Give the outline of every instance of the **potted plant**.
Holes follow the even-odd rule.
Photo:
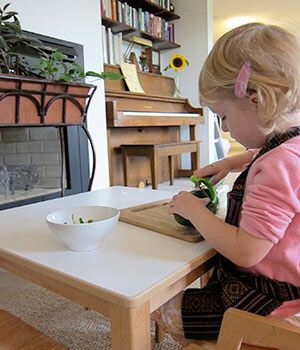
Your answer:
[[[83,67],[74,62],[68,62],[65,55],[58,51],[45,47],[42,42],[24,33],[17,17],[18,13],[14,11],[8,11],[9,4],[5,4],[0,10],[0,126],[9,126],[26,125],[30,126],[43,124],[50,125],[60,125],[81,124],[85,121],[88,107],[96,88],[94,85],[82,83],[85,77],[90,76],[103,79],[122,79],[122,75],[111,72],[98,73],[90,71],[85,73]],[[38,62],[35,66],[29,65],[27,58],[29,56],[38,58]]]

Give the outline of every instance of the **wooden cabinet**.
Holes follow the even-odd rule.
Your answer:
[[[121,144],[146,144],[155,143],[164,144],[177,143],[181,141],[180,132],[180,126],[189,126],[190,141],[196,141],[196,125],[204,123],[203,112],[202,108],[196,108],[190,105],[188,100],[184,98],[173,97],[174,85],[174,79],[166,76],[142,72],[138,72],[139,80],[146,94],[131,92],[127,90],[123,80],[105,80],[105,87],[107,130],[109,158],[110,182],[111,185],[123,185],[123,174]],[[128,176],[128,186],[137,186],[140,181],[147,183],[151,178],[151,174],[149,160],[145,157],[131,157],[130,164],[131,173]],[[167,157],[158,160],[158,177],[159,181],[169,180],[169,170]],[[190,169],[186,170],[180,169],[180,160],[177,154],[176,159],[174,164],[175,176],[191,176]],[[105,65],[105,71],[119,72],[120,67],[109,65]]]

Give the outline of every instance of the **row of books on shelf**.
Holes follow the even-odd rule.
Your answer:
[[[102,25],[101,29],[102,37],[102,42],[103,62],[106,64],[114,64],[112,65],[124,63],[123,62],[122,45],[122,33],[114,34],[112,32],[111,28],[106,28],[106,27]]]
[[[137,8],[129,6],[126,2],[122,2],[117,0],[101,0],[101,13],[102,17],[106,17],[137,29],[141,31],[146,32],[152,35],[169,41],[174,42],[174,23],[168,23],[166,20],[147,11],[143,11],[142,8]]]
[[[151,0],[151,2],[170,11],[170,0]]]
[[[108,14],[111,12],[112,12],[116,11],[116,1],[121,2],[123,1],[104,0],[100,0],[101,2],[101,8],[106,11],[107,15]],[[154,3],[154,4],[159,6],[169,11],[170,11],[170,0],[150,0],[150,2]],[[111,18],[113,17],[108,17]]]

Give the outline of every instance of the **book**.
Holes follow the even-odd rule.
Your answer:
[[[106,28],[103,24],[101,27],[102,42],[102,46],[103,60],[104,64],[106,64],[108,63],[107,46],[107,37]]]
[[[136,43],[144,46],[153,47],[153,42],[151,40],[141,37],[139,37],[135,35],[132,35],[130,36],[128,41]]]
[[[114,54],[113,36],[111,28],[109,28],[107,29],[107,33],[108,51],[108,60],[109,64],[114,64],[114,59],[115,61]]]
[[[122,38],[122,33],[118,33],[117,35],[116,33],[117,46],[118,48],[119,62],[116,63],[120,64],[124,63],[123,57],[122,46],[123,39]]]
[[[116,21],[117,21],[117,7],[116,0],[111,0],[111,5],[112,15],[112,19]]]

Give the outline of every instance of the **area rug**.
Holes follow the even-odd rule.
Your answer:
[[[91,310],[87,310],[82,306],[72,302],[42,287],[32,284],[16,294],[5,298],[0,299],[0,308],[8,311],[48,336],[72,350],[111,350],[110,325],[109,320],[100,314]],[[158,345],[154,340],[154,324],[152,324],[152,350],[179,350],[183,347],[173,340],[172,336],[166,335],[163,341]]]

